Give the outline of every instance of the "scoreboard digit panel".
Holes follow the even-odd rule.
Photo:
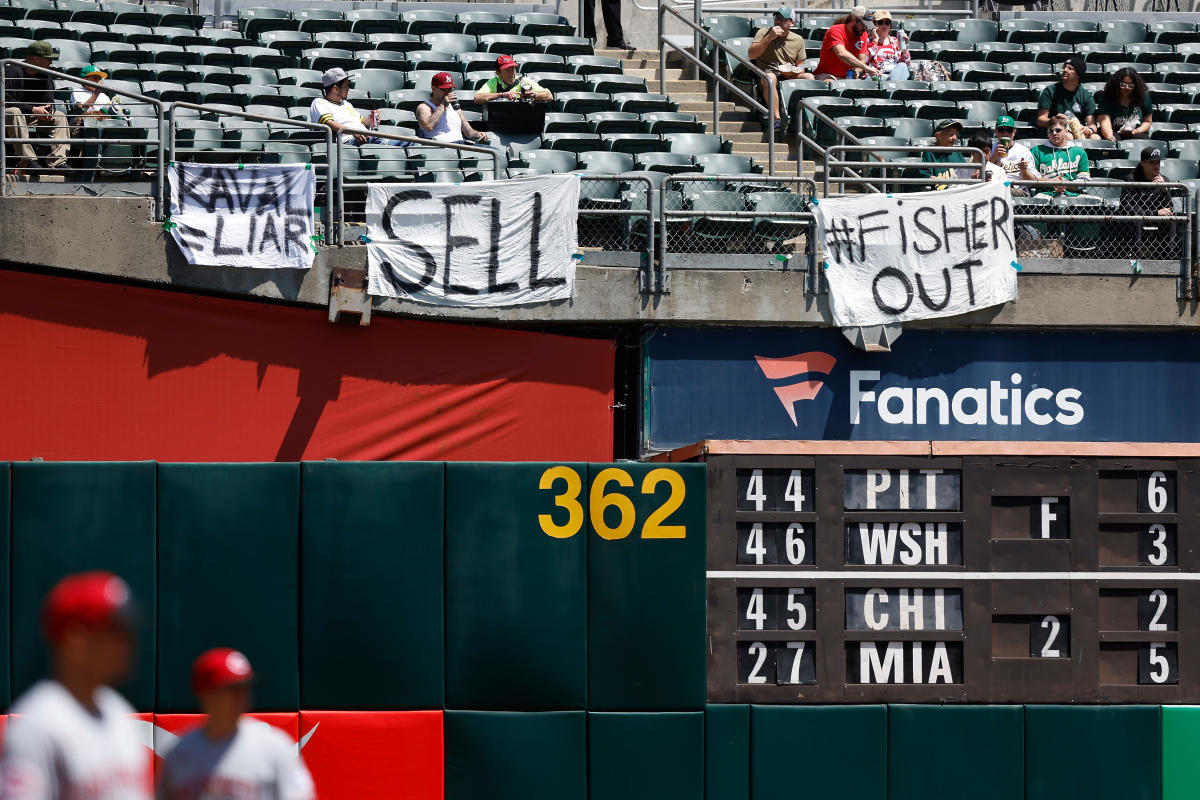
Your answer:
[[[832,455],[726,455],[709,452],[709,646],[708,693],[710,702],[795,703],[960,702],[969,703],[1200,702],[1200,631],[1200,554],[1197,458]]]

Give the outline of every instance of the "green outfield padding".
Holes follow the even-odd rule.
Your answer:
[[[1159,800],[1162,793],[1162,728],[1160,706],[1035,706],[1025,706],[1025,800],[1061,800],[1065,798],[1086,798],[1090,800]]]
[[[1161,710],[1162,718],[1162,769],[1163,781],[1162,792],[1163,800],[1195,800],[1200,784],[1200,707],[1192,706],[1179,707],[1163,706]]]
[[[750,796],[750,705],[714,704],[705,707],[705,761],[704,774],[706,798],[720,798],[724,800],[747,800]]]
[[[541,477],[551,464],[447,463],[445,481],[445,695],[447,707],[467,709],[584,709],[587,701],[586,529],[562,539],[546,535],[539,523],[539,515],[548,515],[551,522],[565,525],[572,515],[555,506],[555,490],[538,490]],[[566,466],[585,477],[585,464]]]
[[[155,501],[156,467],[154,463],[59,463],[21,462],[11,467],[11,548],[12,692],[14,698],[47,672],[46,649],[40,626],[42,601],[53,584],[66,574],[87,570],[107,569],[125,578],[142,613],[134,675],[120,689],[139,711],[154,710],[156,647]]]
[[[0,461],[0,712],[7,710],[11,701],[11,655],[10,600],[11,596],[10,563],[11,544],[10,531],[11,508],[10,503],[10,463]]]
[[[441,708],[443,703],[443,463],[335,463],[317,462],[302,465],[302,522],[301,695],[303,707],[330,710],[358,708],[389,709]]]
[[[447,711],[444,716],[445,766],[445,800],[582,800],[587,797],[587,744],[586,715],[583,711],[522,712]]]
[[[589,710],[703,710],[706,696],[706,599],[705,584],[706,490],[705,467],[701,464],[589,464],[588,611]],[[594,483],[599,475],[609,479],[599,487]]]
[[[656,800],[702,798],[704,794],[704,712],[602,713],[588,712],[588,770],[589,800]]]
[[[190,665],[199,653],[214,646],[229,646],[244,651],[256,671],[255,708],[263,711],[299,709],[298,596],[299,512],[299,464],[163,464],[158,471],[159,614],[158,619],[158,712],[183,712],[197,709],[189,684]]]
[[[752,705],[751,710],[751,777],[752,797],[756,800],[777,800],[784,797],[836,798],[840,800],[885,800],[887,796],[887,706],[818,706],[808,707]]]
[[[966,786],[973,800],[1010,800],[1021,797],[1024,790],[1024,743],[1023,707],[1019,706],[962,706],[890,705],[888,709],[888,800],[925,800],[959,795]]]

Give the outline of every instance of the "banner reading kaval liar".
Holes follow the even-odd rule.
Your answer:
[[[369,294],[445,306],[494,307],[569,299],[573,294],[577,248],[577,216],[580,182],[577,175],[550,175],[463,184],[373,184],[369,190],[367,205]]]
[[[992,182],[941,191],[889,195],[880,193],[821,200],[815,208],[834,324],[841,327],[867,326],[962,314],[1017,298],[1016,256],[1011,196],[1004,182]]]
[[[227,166],[177,163],[167,170],[172,212],[166,226],[190,264],[270,269],[290,268],[309,269],[315,258],[314,244],[313,209],[315,198],[315,175],[303,165],[263,165]]]

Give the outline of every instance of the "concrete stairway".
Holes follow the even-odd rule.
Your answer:
[[[766,171],[768,163],[768,145],[758,116],[732,102],[722,101],[718,107],[719,134],[731,142],[733,153],[749,156]],[[690,69],[681,68],[679,61],[672,61],[669,54],[666,75],[666,94],[679,105],[679,111],[695,114],[712,134],[713,96],[705,81],[689,79]],[[623,60],[624,74],[645,78],[650,92],[659,92],[659,60],[657,51],[597,49],[596,54]],[[775,175],[796,176],[796,164],[785,143],[777,141],[775,151]],[[812,175],[812,164],[806,163],[805,175]]]

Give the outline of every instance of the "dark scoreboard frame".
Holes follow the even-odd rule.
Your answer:
[[[1023,455],[1019,444],[937,443],[708,442],[671,454],[671,460],[703,460],[708,466],[708,698],[710,702],[795,703],[959,702],[969,703],[1200,703],[1200,635],[1180,636],[1200,618],[1200,552],[1192,544],[1200,535],[1200,458],[1173,456],[1184,448],[1173,445],[1053,445],[1089,455]],[[961,565],[847,565],[846,523],[901,523],[961,524]],[[847,510],[846,470],[919,470],[960,471],[961,500],[957,510]],[[961,630],[847,630],[846,592],[858,588],[889,599],[894,619],[902,588],[909,603],[920,588],[928,605],[938,588],[947,596],[961,590]],[[792,470],[812,471],[804,511],[738,510],[738,472],[757,469],[774,472],[776,495]],[[758,522],[775,534],[777,565],[739,563],[738,526]],[[770,657],[753,676],[766,683],[747,683],[747,669],[764,656],[750,645],[762,642],[777,660],[795,657],[787,642],[803,642],[813,662],[768,669]],[[803,524],[810,542],[799,565],[788,564],[780,531],[791,523]],[[790,588],[815,595],[800,631],[782,621],[799,622],[798,597]],[[918,661],[924,682],[882,682],[913,677],[913,642],[922,642]],[[1165,565],[1138,564],[1138,558],[1162,560],[1164,540],[1175,548]],[[1168,487],[1173,505],[1155,513],[1147,507],[1150,492],[1159,506]],[[886,660],[889,641],[904,664],[902,677]],[[753,629],[747,617],[767,614],[768,629]],[[943,642],[942,671],[932,670],[933,650]],[[874,642],[875,658],[862,659],[860,643]],[[767,590],[754,606],[747,602],[755,588]],[[1061,498],[1044,515],[1041,498]],[[1043,516],[1067,517],[1039,528]],[[796,676],[816,679],[810,683],[785,682]],[[952,677],[962,682],[945,682],[947,657]],[[1169,630],[1147,630],[1152,621]],[[1119,455],[1136,448],[1136,458]]]

